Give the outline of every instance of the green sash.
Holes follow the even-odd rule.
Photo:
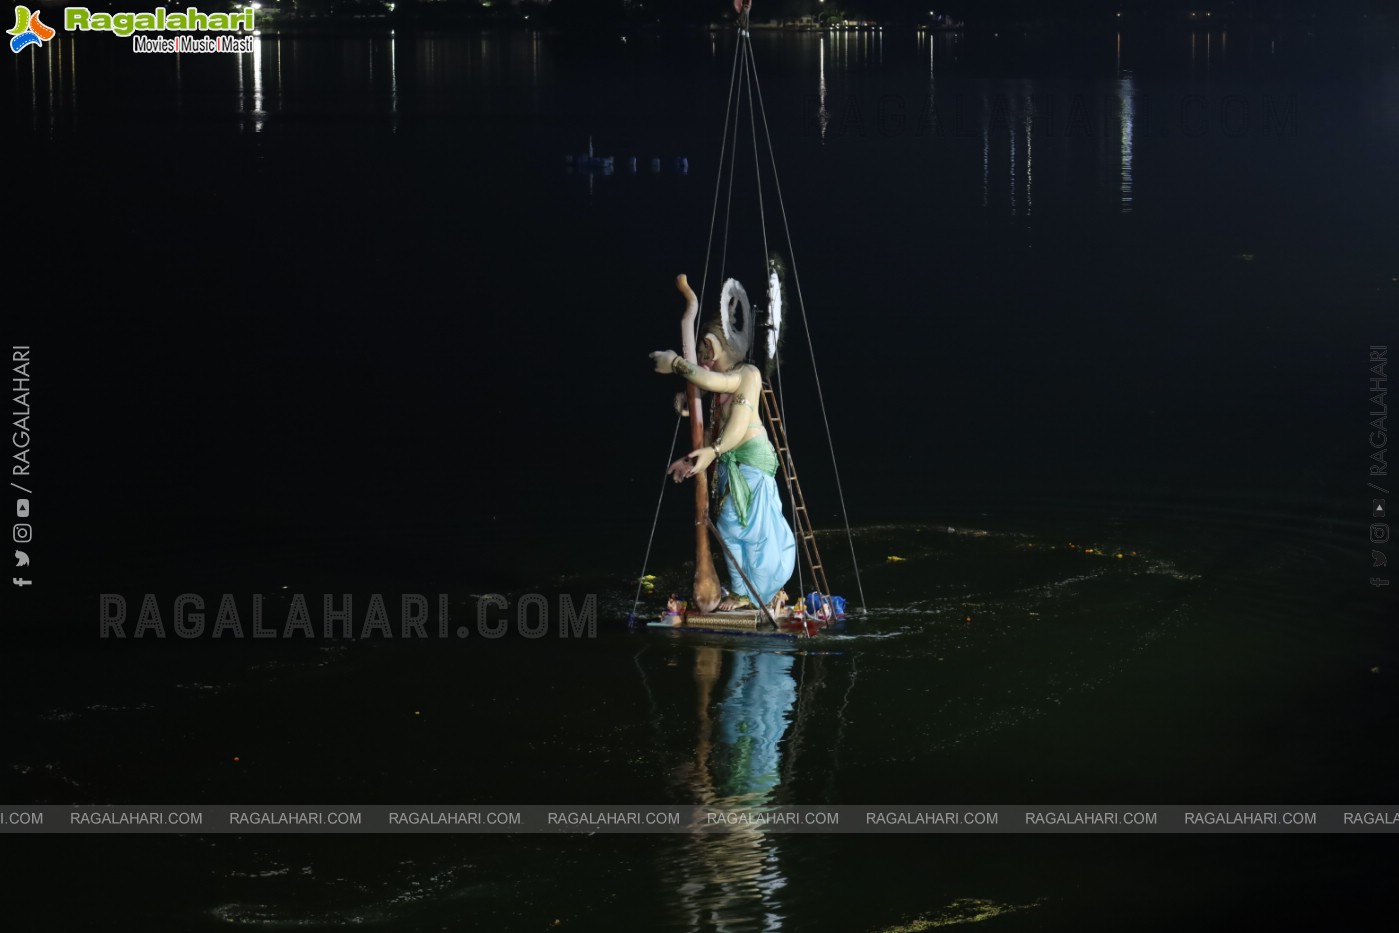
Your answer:
[[[738,466],[745,463],[771,476],[775,476],[779,465],[776,453],[765,434],[751,438],[731,451],[723,453],[719,458],[719,462],[725,464],[729,493],[733,498],[735,509],[740,525],[747,527],[752,494],[749,483]]]

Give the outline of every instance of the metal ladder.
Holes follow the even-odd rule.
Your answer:
[[[762,412],[773,438],[774,446],[785,477],[794,512],[793,517],[797,537],[801,544],[817,590],[825,598],[830,597],[830,591],[811,521],[797,475],[788,440],[775,393],[771,385],[764,383],[762,389]],[[799,599],[804,598],[804,594],[799,594]]]

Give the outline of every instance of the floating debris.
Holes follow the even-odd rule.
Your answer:
[[[921,917],[909,923],[884,928],[880,933],[918,933],[937,928],[979,922],[1039,906],[1040,901],[1021,905],[999,904],[985,899],[973,898],[963,898],[952,903],[935,915]]]

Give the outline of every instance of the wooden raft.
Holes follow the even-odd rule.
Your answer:
[[[723,612],[717,611],[709,613],[692,612],[686,613],[684,625],[674,626],[664,622],[650,622],[648,626],[682,631],[688,629],[722,630],[760,632],[773,630],[765,614],[756,608],[747,610]],[[793,621],[790,609],[784,609],[776,618],[780,630],[785,630],[791,626],[801,624]]]

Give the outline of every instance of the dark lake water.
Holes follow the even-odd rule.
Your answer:
[[[16,803],[1390,803],[1399,799],[1396,606],[1374,517],[1369,353],[1399,338],[1399,63],[1389,39],[1214,31],[1060,37],[885,33],[753,37],[783,201],[753,182],[752,150],[739,149],[726,252],[715,241],[705,302],[717,295],[719,266],[758,289],[766,235],[795,269],[807,326],[793,325],[783,375],[788,425],[818,527],[843,524],[813,374],[819,372],[860,578],[840,530],[821,535],[836,589],[869,611],[810,643],[635,634],[623,622],[642,571],[664,592],[685,586],[691,557],[688,488],[657,499],[673,433],[672,382],[649,372],[648,351],[677,344],[677,272],[702,283],[734,49],[730,34],[587,44],[529,32],[262,39],[250,55],[134,55],[123,40],[53,41],[7,68],[13,177],[9,342],[33,347],[33,586],[6,597],[4,800]],[[146,837],[25,840],[8,846],[12,928],[190,930],[229,928],[812,930],[1278,927],[1364,930],[1393,887],[1394,845],[1359,837],[788,837],[758,833],[728,837]],[[180,593],[276,596],[282,593],[447,593],[462,614],[480,592],[598,595],[597,639],[263,642],[98,639],[98,594],[157,595],[166,612]],[[617,163],[611,176],[565,170],[589,140]]]

